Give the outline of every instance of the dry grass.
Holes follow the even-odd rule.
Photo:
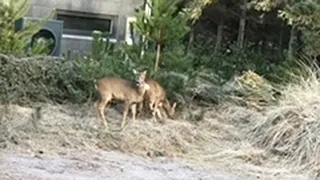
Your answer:
[[[234,172],[244,173],[264,179],[302,179],[305,174],[317,175],[319,170],[320,140],[319,122],[320,116],[320,83],[315,74],[311,74],[308,79],[301,79],[298,83],[290,84],[281,92],[283,95],[277,104],[268,105],[261,110],[252,109],[231,104],[225,104],[215,108],[197,109],[181,114],[180,118],[174,121],[168,120],[164,123],[152,123],[148,118],[140,119],[132,123],[126,131],[121,132],[117,131],[120,125],[121,115],[114,109],[107,109],[107,116],[110,120],[110,129],[115,131],[107,132],[101,129],[103,123],[96,121],[92,104],[76,105],[62,105],[39,104],[30,108],[13,105],[4,105],[0,107],[0,148],[6,148],[15,151],[38,151],[62,153],[71,148],[101,148],[107,150],[115,150],[148,158],[163,156],[183,159],[187,161]]]
[[[142,156],[146,158],[152,158],[162,156],[182,159],[189,163],[203,165],[209,167],[213,166],[221,170],[238,172],[258,176],[262,179],[267,179],[274,176],[274,172],[268,168],[268,155],[266,150],[253,146],[251,142],[247,139],[245,125],[253,122],[244,120],[246,116],[253,118],[258,116],[250,116],[251,110],[234,106],[222,107],[216,110],[212,109],[206,112],[202,121],[194,122],[189,122],[181,119],[174,121],[167,120],[164,124],[150,122],[148,119],[140,119],[130,125],[126,131],[121,132],[117,131],[120,125],[121,114],[117,113],[114,109],[108,109],[108,116],[110,120],[110,129],[115,130],[110,132],[104,131],[102,124],[95,119],[94,111],[91,105],[84,105],[80,106],[72,105],[57,105],[41,104],[40,112],[35,108],[29,108],[12,105],[0,107],[0,111],[7,109],[5,115],[2,119],[2,123],[0,129],[6,129],[6,131],[1,131],[1,137],[5,134],[5,146],[1,147],[13,151],[55,153],[62,154],[69,149],[93,149],[100,148],[106,150],[116,150],[129,154]],[[277,177],[284,177],[281,175],[293,174],[289,169],[279,171],[275,166],[270,167],[278,172]],[[246,169],[240,168],[247,165]],[[37,112],[41,115],[36,117]]]
[[[284,164],[289,164],[303,170],[313,170],[317,175],[319,170],[320,154],[320,103],[320,83],[315,72],[309,71],[307,78],[301,78],[297,83],[293,83],[286,86],[281,93],[283,94],[277,105],[268,107],[265,112],[265,116],[257,121],[252,129],[252,132],[249,136],[254,144],[255,144],[271,153],[280,155]]]

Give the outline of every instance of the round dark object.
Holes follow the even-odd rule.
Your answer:
[[[31,45],[32,48],[34,44],[35,43],[41,41],[50,41],[48,40],[52,39],[52,43],[49,46],[49,51],[48,55],[52,55],[56,49],[56,38],[52,32],[50,30],[46,29],[41,29],[41,30],[37,32],[37,33],[32,36]]]

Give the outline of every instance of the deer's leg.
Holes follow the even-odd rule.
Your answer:
[[[165,106],[164,108],[164,102],[162,101],[163,102],[159,102],[159,113],[163,113],[161,114],[165,116],[163,117],[167,119],[168,117],[167,111]]]
[[[152,121],[155,121],[155,117],[154,119],[155,116],[154,109],[154,102],[156,102],[152,99],[150,99],[149,104],[149,108],[152,114]]]
[[[123,115],[122,123],[121,124],[121,128],[123,128],[124,127],[127,116],[129,109],[130,104],[129,103],[125,103]]]
[[[160,108],[162,105],[160,101],[158,99],[155,104],[154,110],[159,119],[162,119],[161,112],[160,113]]]
[[[100,100],[99,100],[95,102],[94,106],[96,117],[97,120],[101,120],[101,118],[99,108],[99,104]]]
[[[143,101],[139,103],[138,104],[138,114],[141,115],[143,109],[144,103],[143,105],[144,101]]]
[[[156,122],[156,116],[155,105],[155,101],[151,101],[149,105],[150,111],[151,109],[152,117],[152,121]]]
[[[136,114],[137,110],[136,112],[137,108],[137,105],[136,104],[132,104],[131,107],[132,118],[132,122],[134,122],[136,119]]]
[[[162,117],[161,113],[160,108],[156,108],[156,113],[158,117],[158,118],[162,119]]]
[[[154,102],[152,100],[149,104],[150,111],[151,110],[155,109],[154,108]]]
[[[168,117],[168,115],[166,111],[162,105],[161,108],[161,109],[163,113],[161,113],[165,116],[163,117],[167,119]],[[160,112],[161,112],[161,111],[160,110]]]
[[[102,97],[97,104],[97,108],[98,108],[99,115],[104,124],[106,128],[108,127],[107,120],[105,117],[105,115],[104,111],[107,105],[111,98],[109,97]]]

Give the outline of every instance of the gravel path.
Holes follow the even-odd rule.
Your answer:
[[[236,180],[249,179],[247,178],[242,178],[227,174],[211,170],[210,171],[198,168],[192,168],[181,164],[177,162],[170,162],[166,160],[146,160],[139,157],[133,157],[115,152],[69,152],[63,155],[36,155],[16,154],[5,152],[0,152],[0,180],[14,180],[18,179],[29,180],[38,180],[42,179],[55,180],[83,180],[87,179],[98,180],[106,180],[110,179],[115,180],[200,180]]]

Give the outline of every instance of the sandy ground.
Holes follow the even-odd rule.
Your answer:
[[[5,180],[23,179],[28,180],[46,179],[59,180],[69,180],[73,179],[80,180],[88,179],[103,180],[109,179],[116,180],[122,180],[126,179],[131,180],[214,180],[243,180],[247,178],[236,176],[212,170],[206,170],[183,165],[181,163],[158,159],[154,160],[146,160],[139,157],[134,157],[115,152],[67,152],[71,154],[58,156],[38,155],[34,156],[28,155],[18,155],[11,152],[1,152],[0,170],[0,179]]]
[[[247,180],[256,179],[271,180],[275,179],[292,180],[314,180],[303,174],[292,174],[290,170],[283,169],[276,164],[272,164],[267,167],[260,165],[264,161],[260,152],[250,147],[240,149],[236,143],[240,135],[238,131],[228,124],[224,125],[217,120],[213,120],[214,115],[208,114],[208,121],[197,125],[190,123],[185,120],[169,121],[164,124],[155,124],[145,119],[136,120],[125,132],[104,132],[100,124],[96,121],[92,105],[84,106],[61,106],[41,104],[32,108],[13,105],[9,106],[0,106],[0,180],[13,180],[17,179],[30,180],[46,179],[63,180],[73,179],[78,180],[86,179],[153,180],[194,180]],[[107,116],[111,119],[109,124],[111,129],[116,130],[120,123],[121,115],[113,109],[108,109]],[[238,144],[243,145],[243,141]]]

